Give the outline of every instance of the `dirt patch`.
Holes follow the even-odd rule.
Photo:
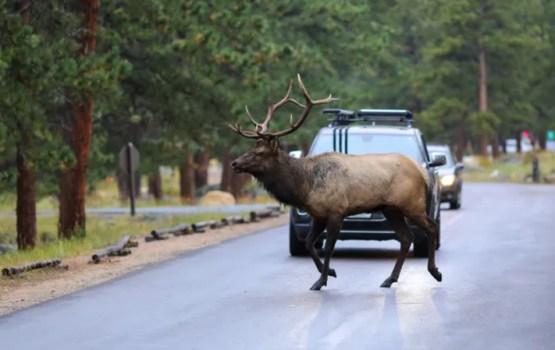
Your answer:
[[[167,240],[150,242],[139,241],[139,248],[132,248],[132,254],[125,257],[115,257],[97,264],[91,264],[91,254],[84,255],[62,261],[62,265],[69,265],[69,270],[51,269],[37,270],[15,278],[0,277],[0,316],[58,297],[99,284],[151,264],[172,258],[185,252],[220,243],[229,239],[246,235],[268,228],[283,225],[287,222],[288,216],[283,213],[280,217],[266,219],[256,223],[234,225],[208,231],[201,234],[193,234],[171,238]]]

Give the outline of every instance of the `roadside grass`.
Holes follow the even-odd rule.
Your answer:
[[[120,201],[116,180],[109,177],[94,184],[92,191],[87,194],[86,204],[87,208],[130,208],[129,200]],[[147,189],[143,187],[141,191],[143,195],[135,199],[135,204],[137,208],[144,207],[157,207],[187,205],[194,205],[194,203],[183,203],[179,195],[179,180],[177,172],[172,171],[162,175],[164,197],[160,200],[156,200],[149,195],[145,195]],[[15,212],[16,202],[15,188],[13,192],[0,193],[0,211]],[[58,211],[58,200],[53,196],[49,196],[38,199],[36,211]],[[264,193],[260,193],[254,198],[247,196],[238,199],[236,203],[245,204],[262,204],[276,202],[273,198]]]
[[[21,265],[29,262],[57,258],[63,259],[88,253],[92,254],[96,250],[114,243],[122,237],[127,234],[134,238],[141,238],[150,233],[151,230],[186,223],[191,223],[221,218],[233,214],[214,213],[198,214],[175,216],[156,216],[144,215],[135,217],[121,216],[87,215],[87,233],[85,237],[62,240],[57,240],[57,215],[37,216],[38,239],[37,247],[29,251],[16,251],[0,256],[0,267]],[[3,216],[0,223],[0,243],[15,243],[16,221],[15,216]],[[139,244],[145,244],[143,239]],[[246,213],[235,213],[244,215]]]
[[[477,164],[465,164],[465,169],[463,173],[463,180],[473,182],[500,182],[527,183],[531,182],[532,170],[533,153],[525,154],[511,154],[503,155],[497,159],[491,160],[477,157]],[[542,183],[544,176],[555,172],[555,152],[535,152],[539,160],[540,179]]]

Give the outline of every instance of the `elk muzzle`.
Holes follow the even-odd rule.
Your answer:
[[[246,172],[248,171],[250,162],[248,158],[249,158],[247,153],[231,161],[230,165],[233,171],[237,173],[241,173]]]

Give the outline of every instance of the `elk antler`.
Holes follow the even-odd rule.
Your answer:
[[[304,122],[310,111],[313,106],[327,103],[338,99],[331,96],[331,93],[327,98],[319,100],[312,100],[309,95],[303,83],[299,74],[298,75],[298,82],[307,105],[302,104],[290,97],[292,86],[292,79],[290,82],[287,93],[283,99],[274,104],[270,104],[268,108],[268,112],[263,123],[257,123],[250,113],[247,106],[245,106],[247,116],[255,127],[255,131],[249,131],[243,130],[238,124],[234,125],[229,125],[232,130],[247,138],[275,138],[287,135],[298,129]],[[282,131],[271,133],[267,132],[268,126],[275,110],[290,102],[304,109],[298,121],[293,125],[293,117],[291,114],[290,128]]]

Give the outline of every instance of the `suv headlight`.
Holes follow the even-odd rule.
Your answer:
[[[455,176],[453,175],[444,175],[446,176],[442,176],[440,181],[443,186],[451,186],[455,181]]]

